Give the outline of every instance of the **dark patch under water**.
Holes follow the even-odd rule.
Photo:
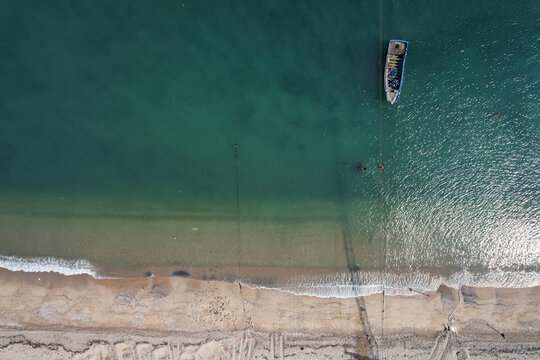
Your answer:
[[[190,273],[188,271],[182,270],[176,270],[171,273],[172,276],[183,277],[191,277]]]

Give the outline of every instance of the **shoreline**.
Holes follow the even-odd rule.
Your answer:
[[[351,270],[341,269],[253,266],[229,266],[219,265],[197,266],[149,266],[109,273],[104,272],[99,265],[95,265],[84,259],[72,260],[49,257],[31,257],[5,256],[0,254],[0,268],[13,272],[40,273],[52,272],[59,275],[70,276],[87,275],[95,279],[133,279],[145,277],[185,277],[195,280],[224,282],[231,284],[241,284],[252,289],[275,290],[293,294],[329,298],[351,298],[385,293],[387,295],[410,295],[435,291],[443,285],[457,290],[462,286],[481,288],[528,288],[540,286],[540,275],[534,271],[525,271],[493,270],[486,272],[480,270],[439,268],[435,269],[409,270],[389,269]]]
[[[284,346],[284,352],[300,359],[329,358],[351,359],[352,354],[373,358],[385,350],[387,359],[401,359],[402,354],[428,355],[433,349],[443,343],[454,348],[468,341],[477,349],[478,340],[486,350],[515,348],[519,354],[540,352],[540,348],[534,345],[540,343],[540,287],[514,289],[462,287],[458,290],[444,286],[425,294],[385,296],[380,294],[350,298],[325,298],[293,294],[271,289],[255,289],[239,284],[178,277],[152,277],[96,279],[88,275],[67,276],[53,273],[25,273],[0,269],[0,359],[30,357],[28,351],[54,351],[58,358],[107,359],[105,355],[124,350],[128,353],[153,352],[163,353],[162,359],[214,359],[213,355],[223,352],[222,346],[242,346],[247,350],[252,340],[253,353],[266,354],[256,358],[265,358],[272,349],[268,342],[269,337],[277,357],[279,346]],[[75,351],[72,344],[78,341],[82,344]],[[180,357],[180,353],[190,353],[194,357]],[[200,351],[209,353],[208,357],[201,356]],[[46,347],[47,341],[55,345]],[[296,337],[303,340],[292,341]]]

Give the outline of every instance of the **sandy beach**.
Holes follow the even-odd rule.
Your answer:
[[[238,284],[177,277],[149,277],[113,279],[95,279],[87,275],[67,276],[51,273],[29,273],[0,270],[0,359],[39,358],[62,359],[277,359],[289,358],[308,359],[394,359],[415,358],[454,359],[471,357],[485,359],[536,359],[540,353],[540,287],[516,289],[479,288],[463,287],[459,290],[442,286],[437,291],[411,296],[384,296],[380,294],[354,298],[322,298],[296,295],[276,290],[254,289]]]

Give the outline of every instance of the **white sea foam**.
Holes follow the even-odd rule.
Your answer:
[[[249,287],[258,288],[272,289],[299,295],[304,295],[327,298],[333,297],[338,298],[346,298],[369,295],[383,292],[387,295],[414,295],[428,291],[435,291],[443,284],[457,289],[463,286],[482,287],[519,288],[540,286],[540,274],[536,272],[514,271],[493,271],[483,274],[463,270],[446,277],[419,272],[401,274],[374,272],[367,272],[351,274],[341,273],[319,277],[294,277],[282,283],[276,283],[271,285],[245,284]]]
[[[79,260],[67,260],[51,257],[31,257],[25,258],[13,256],[6,256],[0,255],[0,267],[13,271],[36,272],[54,272],[66,275],[77,275],[86,274],[96,278],[102,277],[98,273],[95,267],[88,261],[83,259]]]
[[[514,271],[492,270],[485,273],[477,273],[466,270],[462,270],[447,277],[434,275],[424,272],[389,273],[377,272],[337,273],[320,276],[293,276],[287,279],[276,281],[269,285],[242,281],[243,285],[252,288],[261,288],[275,290],[300,295],[305,295],[326,298],[346,298],[369,295],[383,292],[387,295],[412,295],[428,291],[436,291],[442,284],[455,288],[463,286],[509,288],[519,288],[540,286],[540,273],[533,271]],[[30,257],[26,258],[0,255],[0,267],[13,271],[36,272],[54,272],[66,275],[75,275],[86,274],[96,278],[105,278],[90,262],[84,259],[76,260],[68,260],[51,257]]]

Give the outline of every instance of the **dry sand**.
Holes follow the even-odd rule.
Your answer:
[[[459,290],[443,287],[434,292],[412,296],[384,296],[380,294],[346,299],[299,296],[274,290],[252,289],[238,284],[173,277],[110,279],[94,279],[88,276],[66,276],[50,273],[25,273],[0,270],[0,359],[272,359],[412,359],[456,359],[461,358],[496,359],[540,359],[540,288],[506,289],[463,287]],[[451,324],[453,330],[445,330]]]

